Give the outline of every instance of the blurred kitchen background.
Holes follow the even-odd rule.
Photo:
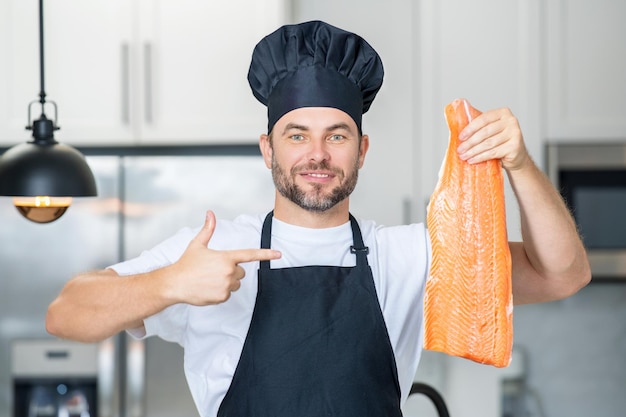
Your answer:
[[[57,0],[46,3],[46,92],[59,106],[57,139],[82,149],[97,177],[99,197],[76,201],[59,221],[41,226],[22,219],[8,198],[0,198],[0,416],[12,416],[23,394],[36,405],[22,415],[53,415],[45,382],[56,376],[67,378],[68,393],[55,393],[64,398],[77,390],[84,395],[72,405],[78,411],[82,400],[92,402],[91,415],[167,417],[196,415],[182,375],[182,356],[178,347],[155,339],[139,345],[123,335],[96,347],[64,345],[46,335],[44,324],[46,307],[73,273],[105,266],[136,254],[183,227],[200,225],[207,207],[226,219],[242,212],[262,212],[272,207],[271,178],[256,150],[257,137],[266,129],[265,110],[253,97],[245,80],[252,48],[260,38],[284,23],[320,19],[360,34],[378,50],[386,67],[386,80],[371,110],[364,117],[364,131],[370,135],[370,151],[351,205],[356,215],[389,225],[422,221],[447,143],[448,133],[443,116],[443,106],[456,97],[467,97],[479,110],[508,106],[520,120],[529,152],[555,183],[561,185],[553,149],[568,148],[586,169],[595,169],[586,159],[593,149],[609,146],[614,171],[624,172],[626,134],[626,2],[619,0],[245,0],[225,2],[194,0]],[[515,307],[515,356],[510,368],[498,369],[426,351],[414,380],[430,384],[442,394],[453,417],[624,417],[626,408],[626,272],[595,275],[592,284],[565,301]],[[36,0],[3,0],[0,4],[0,149],[28,140],[26,108],[39,92],[37,4]],[[437,415],[426,397],[414,395],[405,406],[406,417]],[[520,239],[518,212],[511,191],[506,189],[510,239]],[[626,181],[617,184],[618,197],[611,192],[609,201],[623,203]],[[624,219],[613,212],[609,218],[617,230],[624,230]],[[93,404],[94,389],[107,404]],[[29,354],[43,358],[40,364],[29,359]]]

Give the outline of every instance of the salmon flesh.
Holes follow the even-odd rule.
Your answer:
[[[470,165],[458,157],[459,134],[466,125],[481,113],[470,105],[466,99],[456,99],[445,107],[445,114],[450,132],[449,143],[438,181],[428,206],[427,223],[432,249],[432,262],[426,286],[424,305],[425,332],[424,339],[424,348],[498,367],[507,367],[511,360],[513,337],[513,310],[511,276],[511,259],[507,236],[503,173],[499,159]]]

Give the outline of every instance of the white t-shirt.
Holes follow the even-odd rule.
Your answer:
[[[214,417],[229,387],[243,347],[256,298],[258,261],[242,264],[246,274],[239,289],[224,303],[202,307],[179,304],[170,307],[144,321],[145,329],[130,331],[133,336],[141,338],[155,335],[183,346],[185,372],[192,395],[202,417]],[[423,296],[430,263],[430,250],[427,233],[423,224],[388,227],[377,226],[374,222],[358,220],[365,245],[369,247],[368,262],[372,270],[378,297],[394,352],[402,394],[402,403],[406,400],[418,365],[423,343]],[[270,262],[271,268],[278,268],[313,265],[355,266],[357,257],[348,250],[353,241],[350,223],[328,229],[309,229],[292,225],[273,219],[271,247],[282,252],[282,258]],[[190,241],[199,231],[199,227],[195,229],[186,228],[138,257],[110,267],[121,275],[142,273],[174,263],[182,254]],[[208,247],[220,250],[258,248],[264,215],[250,216],[245,214],[232,221],[219,220]]]

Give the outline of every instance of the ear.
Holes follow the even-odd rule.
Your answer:
[[[266,134],[262,134],[260,137],[259,144],[260,150],[265,162],[267,168],[271,169],[272,165],[272,158],[273,150],[271,144],[271,140],[270,136]]]
[[[363,134],[361,137],[359,153],[359,169],[363,167],[365,156],[369,148],[369,139],[368,135]]]

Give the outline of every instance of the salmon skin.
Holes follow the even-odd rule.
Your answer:
[[[437,184],[429,202],[427,214],[427,225],[431,241],[432,253],[432,262],[425,292],[424,309],[425,330],[424,348],[498,367],[507,367],[511,360],[513,337],[513,310],[511,276],[511,258],[507,236],[503,173],[499,159],[475,164],[470,164],[460,159],[457,152],[459,134],[466,125],[481,113],[472,107],[466,99],[456,99],[445,107],[445,114],[450,132],[449,143]]]

